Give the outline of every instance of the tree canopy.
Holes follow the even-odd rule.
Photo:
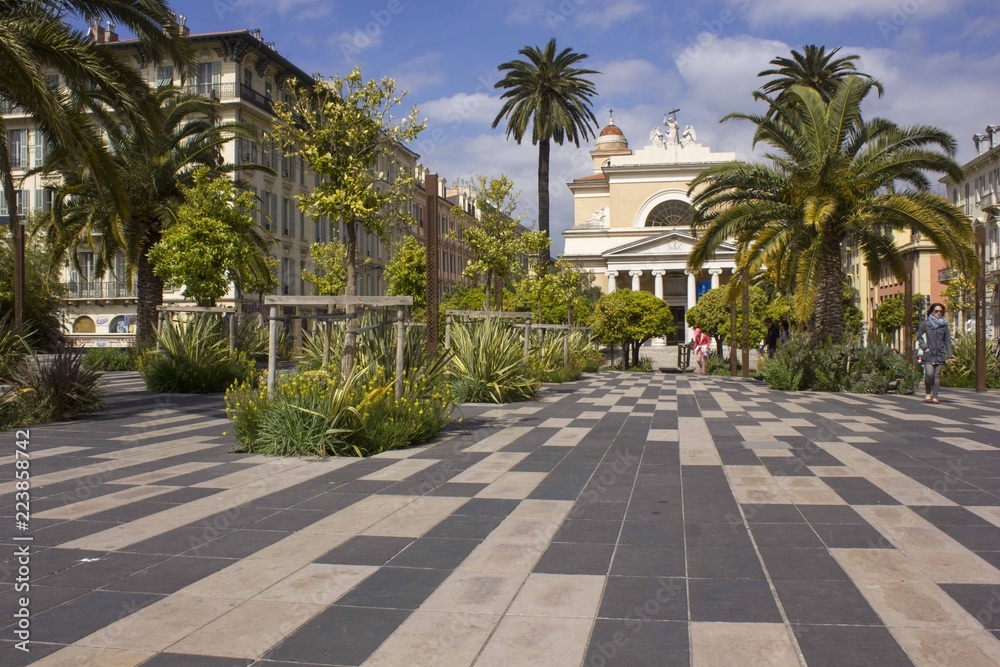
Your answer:
[[[638,362],[638,351],[642,344],[656,336],[666,336],[675,332],[676,328],[672,313],[666,303],[649,292],[624,290],[619,290],[602,296],[596,304],[592,321],[593,335],[606,344],[622,346],[623,354],[622,369],[628,366],[627,350],[632,349],[633,362]]]

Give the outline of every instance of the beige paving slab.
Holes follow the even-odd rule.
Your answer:
[[[511,499],[526,499],[548,475],[548,473],[534,472],[506,472],[476,494],[476,498]]]
[[[1000,642],[992,635],[983,629],[965,630],[889,627],[890,631],[908,656],[917,667],[995,667],[1000,664]]]
[[[420,537],[467,502],[468,498],[424,496],[415,500],[362,531],[361,534],[394,537]]]
[[[522,518],[509,516],[496,527],[485,541],[497,541],[519,543],[546,543],[552,539],[563,520],[556,518]]]
[[[982,518],[997,526],[1000,526],[1000,507],[992,506],[973,506],[971,507],[966,507],[966,509],[976,514]]]
[[[513,518],[547,518],[560,521],[566,517],[574,505],[574,501],[529,499],[521,501],[518,506],[507,516]]]
[[[955,506],[954,502],[870,455],[847,443],[817,443],[827,452],[853,470],[855,475],[865,478],[905,505],[918,506]]]
[[[647,442],[678,442],[679,438],[679,434],[678,429],[650,429],[647,436]]]
[[[379,648],[368,660],[363,663],[364,667],[396,667],[415,664],[415,657],[419,656],[420,663],[437,667],[467,667],[472,664],[480,650],[500,620],[500,616],[451,612],[426,611],[421,609],[413,613]]]
[[[216,448],[219,444],[213,436],[193,435],[179,438],[174,438],[161,442],[134,447],[123,445],[121,449],[114,450],[93,456],[95,458],[117,461],[121,459],[132,459],[126,464],[115,464],[116,468],[125,465],[132,465],[138,461],[146,462],[181,453],[186,453],[203,448],[196,447],[192,449],[186,449],[193,445],[204,445],[211,442]]]
[[[79,519],[103,511],[120,507],[129,503],[144,500],[175,491],[181,487],[167,486],[154,486],[137,486],[87,500],[82,500],[75,503],[71,503],[35,514],[36,518],[55,519]]]
[[[458,570],[493,573],[530,573],[548,545],[548,541],[522,542],[512,542],[487,538],[458,566]]]
[[[527,456],[528,452],[495,452],[448,480],[453,483],[466,483],[489,484],[495,481]]]
[[[212,488],[229,489],[253,483],[270,477],[287,473],[299,467],[311,465],[312,464],[300,459],[277,459],[265,464],[255,466],[213,479],[194,484],[195,488]]]
[[[118,649],[109,649],[74,645],[70,645],[32,663],[33,667],[135,667],[155,655],[154,651],[141,651]]]
[[[995,585],[1000,584],[1000,570],[970,550],[937,551],[921,549],[912,549],[905,552],[912,563],[925,572],[931,580],[937,583],[951,583]]]
[[[604,413],[599,411],[582,411],[577,419],[599,420],[604,417]]]
[[[772,437],[797,436],[801,434],[797,430],[785,421],[766,421],[761,423],[761,427],[762,425]]]
[[[228,598],[232,600],[245,601],[255,596],[304,567],[301,563],[285,561],[271,561],[260,559],[244,559],[193,583],[179,590],[171,597]]]
[[[970,553],[967,548],[907,507],[897,506],[859,506],[854,509],[896,547],[908,554],[917,550],[946,551],[961,553]]]
[[[256,659],[324,609],[325,605],[295,603],[271,600],[249,600],[167,648],[170,652],[238,658]]]
[[[591,430],[590,428],[576,427],[563,427],[561,430],[546,441],[542,446],[576,446]]]
[[[465,449],[465,451],[472,452],[495,452],[512,443],[519,438],[533,430],[533,427],[509,427],[489,436]]]
[[[846,501],[821,479],[815,477],[793,476],[776,476],[775,478],[778,484],[788,495],[794,504],[847,505]]]
[[[86,449],[90,449],[90,447],[74,446],[59,446],[45,449],[32,449],[29,453],[31,460],[35,460],[47,458],[54,456],[60,456],[74,453]],[[4,466],[14,463],[19,457],[15,454],[13,455],[0,457],[0,466]]]
[[[71,548],[104,551],[115,551],[168,531],[236,507],[256,499],[288,488],[329,472],[346,464],[334,461],[315,462],[303,465],[279,475],[273,475],[245,485],[187,503],[102,531],[59,545],[65,548]]]
[[[470,570],[457,569],[420,605],[420,610],[439,612],[456,612],[466,614],[502,614],[508,607],[527,577],[527,571],[488,573]]]
[[[218,596],[195,598],[172,595],[154,603],[83,638],[76,643],[80,645],[107,648],[118,648],[140,650],[161,651],[238,606],[241,601]]]
[[[310,563],[352,537],[354,533],[319,533],[298,531],[250,555],[245,559],[261,559],[275,561],[283,561],[304,564]]]
[[[960,448],[967,451],[996,451],[997,447],[992,445],[980,442],[969,438],[961,437],[938,437],[937,440]]]
[[[961,629],[975,629],[983,626],[935,583],[912,581],[897,581],[895,582],[857,582],[858,588],[887,626],[938,629],[944,628]]]
[[[754,667],[799,667],[800,663],[789,631],[783,624],[761,623],[721,623],[693,622],[690,625],[691,667],[720,667],[725,666]]]
[[[195,412],[191,413],[172,410],[163,411],[158,414],[149,416],[138,421],[122,425],[122,430],[143,431],[164,427],[174,426],[182,423],[202,420],[204,416]],[[189,425],[189,427],[198,425]]]
[[[401,481],[434,465],[441,462],[436,459],[405,459],[398,462],[359,478],[365,480],[388,481]]]
[[[507,611],[507,615],[595,618],[599,607],[606,577],[597,575],[572,575],[533,573],[527,579]]]
[[[898,582],[903,581],[930,582],[928,575],[905,554],[895,549],[831,549],[830,552],[854,582]]]
[[[545,420],[538,426],[541,428],[564,428],[569,427],[574,420],[573,418],[557,418],[553,417]]]
[[[580,618],[549,618],[517,616],[506,616],[501,621],[496,630],[483,649],[479,659],[473,664],[477,667],[509,667],[513,665],[544,665],[548,667],[579,667],[584,657],[593,620]]]
[[[380,568],[373,566],[310,563],[254,596],[253,600],[275,601],[316,605],[327,605],[332,604],[362,581]]]
[[[382,496],[376,495],[367,497],[316,522],[302,529],[299,533],[314,533],[355,534],[369,527],[416,500],[419,496]]]

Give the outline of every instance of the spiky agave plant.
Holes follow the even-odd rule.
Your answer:
[[[540,385],[537,381],[528,377],[523,357],[523,338],[521,333],[497,319],[491,318],[482,321],[468,324],[458,324],[452,327],[451,342],[454,355],[451,366],[452,387],[456,398],[459,402],[483,402],[504,403],[532,398]]]

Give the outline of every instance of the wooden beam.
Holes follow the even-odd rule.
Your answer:
[[[447,310],[445,315],[453,315],[461,317],[474,318],[479,318],[483,319],[493,317],[512,319],[533,319],[533,312],[493,311],[477,311],[455,310]]]
[[[413,306],[413,298],[408,296],[383,297],[371,296],[357,296],[353,297],[337,296],[266,296],[264,300],[266,305],[296,306],[311,307],[345,307],[349,305],[373,307],[390,307]]]

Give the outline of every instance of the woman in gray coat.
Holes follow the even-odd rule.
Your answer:
[[[947,322],[944,316],[945,309],[942,303],[935,303],[930,306],[927,318],[920,324],[917,334],[917,339],[923,352],[922,356],[925,372],[925,387],[926,395],[925,402],[939,404],[938,393],[941,369],[950,361],[952,354],[952,341]]]

